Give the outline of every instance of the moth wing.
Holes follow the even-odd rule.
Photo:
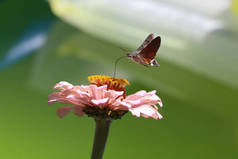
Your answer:
[[[152,41],[154,37],[153,33],[152,33],[148,35],[144,41],[137,50],[137,51],[141,51],[143,49]]]
[[[154,39],[143,49],[142,48],[141,52],[138,54],[146,60],[144,61],[148,61],[148,62],[154,59],[159,48],[161,43],[161,39],[159,36]]]

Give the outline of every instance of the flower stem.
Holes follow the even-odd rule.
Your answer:
[[[104,150],[108,136],[109,131],[110,127],[111,120],[103,119],[99,119],[95,118],[95,122],[96,124],[94,140],[93,148],[91,156],[91,159],[102,159],[103,157]]]

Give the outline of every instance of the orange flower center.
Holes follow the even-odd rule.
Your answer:
[[[113,78],[109,76],[103,75],[91,75],[93,76],[89,76],[88,79],[90,83],[90,84],[94,84],[98,86],[107,85],[107,89],[109,89],[119,91],[124,91],[124,95],[123,95],[125,98],[125,91],[124,87],[127,85],[129,85],[129,82],[127,80],[120,78]]]

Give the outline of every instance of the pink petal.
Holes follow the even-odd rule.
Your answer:
[[[83,111],[83,107],[77,106],[75,106],[74,109],[74,114],[80,117],[84,115],[85,113]]]
[[[81,98],[76,96],[72,94],[71,94],[66,97],[64,98],[69,102],[66,102],[74,105],[78,105],[81,106],[89,104],[88,103],[88,99],[86,98]]]
[[[87,105],[90,101],[92,97],[92,95],[86,90],[82,89],[82,87],[80,86],[76,86],[72,89],[71,90],[70,96],[69,94],[67,97],[67,99],[73,100],[71,101],[77,105],[77,102],[82,104]]]
[[[97,99],[99,100],[92,99],[91,102],[96,105],[99,106],[100,106],[104,105],[108,102],[109,98],[104,98],[102,99]]]
[[[141,105],[142,105],[140,98],[139,100],[124,100],[128,103],[129,103],[134,106]]]
[[[57,101],[58,98],[62,98],[61,97],[60,93],[61,94],[60,92],[54,92],[48,96],[48,100],[49,98],[48,103],[48,104],[52,104],[52,103]]]
[[[74,92],[78,94],[77,95],[81,96],[82,97],[90,97],[90,94],[88,92],[82,91],[78,89]]]
[[[136,100],[144,96],[145,94],[146,96],[146,91],[142,90],[140,91],[139,91],[134,94],[127,96],[126,99],[131,100]]]
[[[149,92],[146,94],[155,95],[157,91],[155,90]]]
[[[60,107],[62,108],[58,108],[57,113],[57,115],[61,118],[65,117],[70,111],[73,107]]]
[[[162,117],[158,112],[156,109],[149,105],[145,105],[138,107],[129,109],[129,110],[132,114],[133,115],[138,117],[142,116],[146,118],[148,118],[161,119]]]
[[[122,97],[120,98],[118,98],[113,104],[109,105],[110,108],[114,110],[129,110],[130,107],[131,109],[131,105],[123,101],[122,102]]]
[[[107,90],[104,90],[104,96],[109,98],[108,104],[110,105],[114,105],[113,104],[117,99],[118,98],[122,96],[124,92],[122,91]]]
[[[107,88],[107,85],[102,86],[98,87],[95,85],[90,85],[92,92],[92,98],[97,100],[100,99],[104,98],[104,92]]]
[[[67,99],[66,99],[63,97],[61,92],[54,92],[47,97],[49,98],[48,103],[49,105],[55,102],[67,103]]]
[[[73,85],[65,81],[62,81],[58,83],[54,86],[54,89],[63,90],[65,90],[73,88]]]
[[[148,92],[142,91],[140,91],[127,97],[126,98],[124,101],[132,105],[132,107],[138,107],[142,105],[151,105],[160,104],[160,107],[162,103],[159,97],[155,94],[156,92],[157,91],[153,91],[146,93]]]
[[[163,107],[163,103],[162,103],[161,99],[159,99],[158,104],[161,106],[159,107]]]
[[[142,96],[146,95],[148,93],[144,90],[142,90],[137,92],[136,91],[135,95]]]
[[[80,87],[79,90],[86,92],[88,92],[90,90],[90,86],[86,85],[83,85],[79,86],[74,86],[76,87]]]
[[[153,94],[152,95],[150,98],[151,100],[155,100],[159,102],[158,103],[160,106],[161,108],[163,105],[162,101],[156,94],[156,90],[152,91],[147,93],[149,94]]]

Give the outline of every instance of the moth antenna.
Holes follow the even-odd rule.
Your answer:
[[[124,56],[117,58],[115,62],[114,69],[113,78],[115,78],[116,74],[116,68],[117,64],[122,58],[126,58],[128,56]]]

